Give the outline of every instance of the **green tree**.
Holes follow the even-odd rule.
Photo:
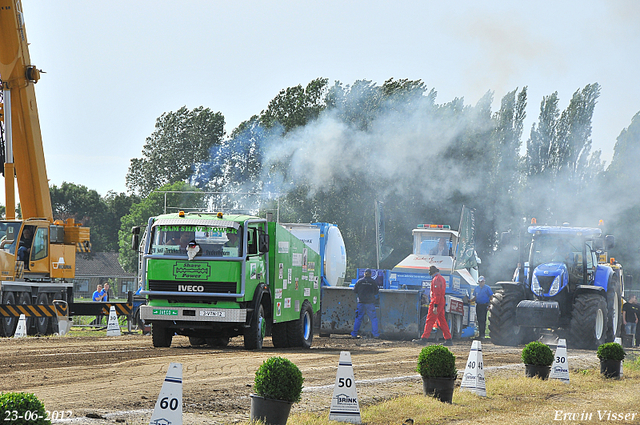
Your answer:
[[[545,223],[561,223],[571,218],[580,221],[595,220],[591,215],[592,209],[585,210],[583,206],[591,204],[594,178],[604,170],[599,151],[591,153],[591,122],[595,106],[600,93],[600,86],[595,82],[575,92],[567,108],[561,114],[558,109],[558,98],[556,92],[542,100],[538,126],[533,126],[527,143],[525,196],[524,205],[528,216],[532,216]],[[550,198],[558,202],[549,202]]]
[[[133,204],[140,202],[140,198],[135,195],[130,195],[123,193],[117,193],[109,191],[103,200],[107,208],[105,216],[105,223],[106,233],[104,251],[111,252],[117,252],[119,249],[119,232],[121,225],[121,221],[122,217],[128,214]]]
[[[147,139],[142,152],[143,158],[132,158],[126,178],[126,185],[129,190],[141,196],[145,196],[155,189],[166,184],[180,181],[187,182],[194,172],[194,163],[200,163],[208,160],[212,146],[219,145],[224,135],[224,117],[220,112],[214,113],[208,108],[199,107],[192,110],[182,107],[177,111],[162,114],[156,121],[155,130]]]
[[[300,85],[281,90],[275,98],[271,100],[266,110],[262,111],[260,115],[260,121],[266,128],[270,128],[278,124],[282,125],[285,133],[296,127],[306,125],[309,121],[317,118],[320,113],[325,107],[325,98],[327,91],[328,78],[318,78],[313,80],[304,88]]]
[[[637,189],[640,185],[640,174],[637,170],[640,163],[640,111],[632,118],[630,126],[622,130],[616,141],[613,158],[604,176],[602,193],[607,194],[607,201],[600,210],[601,217],[605,217],[605,222],[608,232],[616,236],[616,246],[610,254],[616,258],[623,265],[626,275],[632,275],[634,284],[632,289],[640,289],[640,265],[637,260],[640,247],[640,199],[637,195]],[[630,287],[628,278],[625,287]]]
[[[138,264],[137,251],[134,251],[131,246],[131,229],[136,226],[142,226],[143,232],[150,218],[164,213],[165,205],[174,206],[179,206],[200,209],[205,208],[202,195],[197,194],[198,189],[183,182],[176,182],[171,184],[167,184],[152,192],[138,203],[132,204],[129,213],[123,216],[118,234],[119,242],[119,262],[126,271],[131,272],[136,272]],[[175,193],[167,194],[165,203],[165,195],[162,191],[191,192],[189,193]]]
[[[483,223],[476,228],[476,249],[485,264],[482,273],[490,277],[499,276],[498,280],[504,280],[516,261],[504,253],[495,251],[499,244],[498,236],[501,232],[521,226],[522,208],[520,201],[522,194],[522,171],[520,153],[523,122],[526,117],[527,86],[520,91],[515,90],[506,94],[502,99],[500,109],[492,116],[495,124],[491,138],[491,149],[482,166],[482,171],[478,176],[478,181],[486,181],[486,189],[481,190],[482,196],[470,201],[469,204],[476,209],[476,223]]]

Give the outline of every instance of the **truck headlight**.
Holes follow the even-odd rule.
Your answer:
[[[543,290],[539,283],[537,276],[534,274],[532,278],[532,290],[536,295],[541,296],[543,295]]]
[[[560,274],[554,279],[551,287],[549,292],[549,296],[554,296],[559,292],[563,274]]]

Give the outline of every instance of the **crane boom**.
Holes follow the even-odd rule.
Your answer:
[[[69,218],[65,222],[58,220],[54,221],[45,163],[34,85],[39,81],[40,71],[31,62],[21,4],[21,0],[0,0],[0,79],[2,83],[3,117],[5,141],[4,163],[6,199],[6,219],[0,222],[0,291],[4,281],[18,282],[23,280],[45,282],[70,279],[75,276],[75,253],[90,251],[90,240],[89,229]],[[16,178],[21,203],[22,221],[15,219],[15,182]]]
[[[42,218],[53,223],[53,216],[44,156],[34,85],[39,80],[40,71],[31,64],[26,33],[20,0],[0,0],[0,77],[3,89],[5,126],[8,130],[6,143],[8,148],[5,154],[5,177],[6,211],[7,219],[15,219],[14,173],[17,177],[17,181],[23,219]]]

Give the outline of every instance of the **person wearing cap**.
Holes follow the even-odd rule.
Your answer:
[[[354,328],[351,334],[352,338],[358,338],[358,332],[365,314],[369,317],[372,327],[372,333],[374,338],[379,338],[378,323],[375,308],[375,298],[379,291],[378,285],[376,281],[371,278],[371,269],[366,269],[364,273],[364,277],[358,280],[354,286],[354,290],[357,295],[357,304],[356,315],[354,324]]]
[[[413,342],[421,344],[425,344],[430,336],[434,323],[442,330],[445,340],[444,345],[449,346],[453,345],[451,340],[452,336],[447,322],[445,318],[445,301],[446,281],[441,275],[439,269],[432,265],[429,270],[429,274],[432,276],[430,292],[430,303],[426,321],[423,333],[420,339],[414,339]]]
[[[487,313],[491,298],[493,295],[491,288],[487,285],[485,285],[485,279],[483,275],[478,278],[478,286],[474,287],[473,295],[470,301],[476,301],[476,314],[479,333],[479,338],[485,338],[486,321]]]

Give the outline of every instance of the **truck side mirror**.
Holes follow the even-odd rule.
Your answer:
[[[613,235],[606,235],[605,238],[605,249],[608,250],[614,248],[615,244],[615,240]]]
[[[261,233],[259,236],[259,251],[262,253],[267,253],[269,250],[269,235],[265,233]]]
[[[131,246],[132,250],[137,251],[139,247],[140,243],[139,237],[140,231],[140,227],[138,226],[134,226],[136,227],[132,227],[131,231],[132,233],[132,237]]]

